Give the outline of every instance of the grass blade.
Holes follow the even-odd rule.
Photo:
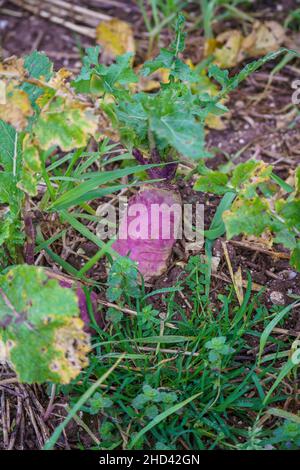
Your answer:
[[[46,443],[43,450],[51,450],[54,446],[59,438],[63,430],[84,404],[94,393],[98,388],[109,376],[113,371],[119,364],[124,357],[124,353],[108,371],[103,374],[80,398],[70,411],[64,421],[57,427],[52,435]]]

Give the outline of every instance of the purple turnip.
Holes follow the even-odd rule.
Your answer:
[[[150,178],[164,178],[166,182],[162,182],[155,184],[147,184],[142,187],[139,192],[129,199],[127,208],[121,219],[119,229],[118,238],[111,247],[122,256],[128,255],[131,260],[137,262],[139,271],[146,280],[159,276],[167,270],[168,265],[168,261],[171,255],[174,244],[180,234],[182,218],[181,209],[182,201],[179,193],[174,186],[169,182],[173,177],[176,171],[177,163],[173,162],[163,167],[157,167],[148,171]],[[132,153],[140,163],[145,164],[146,162],[140,152],[135,149]],[[157,162],[158,158],[156,152],[152,154],[152,163]]]

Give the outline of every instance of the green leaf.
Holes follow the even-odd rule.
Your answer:
[[[208,77],[210,78],[214,78],[222,87],[222,89],[226,89],[230,82],[228,70],[225,70],[220,68],[215,64],[211,64],[208,69]]]
[[[227,186],[228,182],[228,176],[223,173],[217,171],[213,171],[205,175],[200,176],[194,186],[194,190],[204,192],[208,192],[219,195],[223,195],[228,192],[233,190]]]
[[[0,208],[0,246],[4,245],[15,262],[17,255],[17,247],[23,243],[23,235],[21,229],[21,221],[20,219],[23,194],[16,186],[21,170],[21,138],[15,129],[5,122],[0,120],[0,166],[4,168],[4,172],[0,172],[0,204],[6,205]],[[8,262],[6,251],[6,256],[1,260],[1,264]]]
[[[169,408],[158,415],[146,426],[134,436],[128,447],[128,449],[132,449],[143,436],[154,427],[160,423],[161,421],[166,420],[167,417],[176,412],[194,400],[200,396],[202,392],[194,394],[185,400]]]
[[[127,53],[117,57],[115,63],[109,66],[98,64],[98,59],[99,49],[90,48],[87,50],[88,55],[84,60],[84,66],[83,66],[80,74],[72,83],[77,92],[86,93],[90,92],[97,94],[108,93],[113,94],[118,92],[118,86],[137,82],[138,78],[134,72],[132,66],[133,53]]]
[[[105,89],[107,92],[111,91],[113,87],[117,84],[125,85],[131,83],[137,82],[138,78],[134,72],[132,68],[132,61],[133,53],[126,53],[116,58],[116,63],[105,69],[104,81]]]
[[[242,233],[258,236],[267,228],[272,224],[272,219],[268,211],[269,208],[266,202],[258,197],[248,200],[239,200],[234,202],[230,210],[224,212],[223,217],[228,238],[231,238]]]
[[[153,73],[159,69],[164,68],[169,70],[170,81],[169,85],[172,86],[172,79],[177,79],[183,81],[197,82],[200,76],[194,71],[184,62],[178,58],[178,54],[184,50],[185,46],[185,36],[184,29],[185,19],[183,15],[179,14],[176,21],[175,26],[176,37],[168,49],[161,49],[159,55],[155,58],[144,63],[141,71],[142,75],[147,76]]]
[[[291,261],[290,259],[291,264],[296,270],[300,272],[300,241],[298,241],[297,245],[293,250],[291,256]]]
[[[254,160],[250,160],[248,161],[240,164],[235,168],[233,172],[231,181],[232,185],[236,188],[240,187],[244,182],[248,183],[250,182],[250,178],[255,174],[255,170],[260,167],[261,164],[262,163]]]
[[[207,156],[207,153],[204,148],[204,129],[202,123],[196,121],[194,117],[184,112],[173,112],[175,113],[168,114],[161,117],[154,116],[150,117],[150,128],[159,138],[164,140],[171,146],[175,148],[178,152],[187,157],[195,158],[203,158]]]
[[[50,279],[45,269],[26,265],[12,267],[5,275],[0,277],[0,348],[4,355],[4,359],[10,363],[15,370],[20,381],[28,383],[41,383],[49,380],[53,382],[67,383],[78,375],[82,368],[87,365],[87,353],[89,349],[89,337],[83,330],[83,323],[79,316],[77,296],[72,290],[61,287],[56,279]]]
[[[46,54],[42,52],[35,51],[30,54],[26,56],[24,60],[24,67],[27,71],[29,76],[34,78],[39,79],[43,78],[45,81],[49,81],[53,74],[53,63],[49,59]]]
[[[295,188],[296,192],[295,197],[299,198],[300,196],[300,166],[298,166],[295,172]]]
[[[140,95],[135,95],[131,101],[120,101],[120,104],[116,108],[116,114],[121,125],[120,128],[120,133],[123,138],[130,133],[130,127],[134,132],[137,137],[139,142],[143,142],[147,136],[148,128],[148,117],[147,113],[142,104],[140,99]]]
[[[283,229],[278,232],[277,232],[275,237],[274,242],[282,245],[289,249],[294,249],[296,246],[296,239],[295,234],[294,234],[286,227],[285,227],[283,223]]]
[[[177,57],[179,53],[184,51],[185,45],[185,38],[186,34],[184,31],[185,22],[185,18],[183,14],[180,12],[177,16],[175,24],[175,31],[176,35],[175,40],[171,43],[170,47],[170,51]]]
[[[155,58],[151,60],[145,62],[141,70],[143,76],[147,76],[153,73],[159,69],[162,68],[170,69],[173,63],[174,58],[174,54],[170,51],[166,49],[161,49],[159,55]]]
[[[17,187],[21,189],[29,195],[34,196],[37,194],[37,184],[39,176],[41,169],[41,163],[40,156],[38,148],[33,145],[29,145],[24,148],[22,155],[22,166],[21,177],[18,183],[17,182]]]
[[[2,120],[0,120],[0,165],[3,166],[5,171],[18,176],[21,166],[20,156],[21,154],[21,141],[15,128],[10,125]]]
[[[50,80],[53,74],[53,64],[46,55],[45,53],[35,51],[26,56],[24,62],[24,67],[30,77],[43,80],[47,82]],[[43,94],[43,89],[36,85],[29,83],[22,83],[21,89],[25,91],[28,95],[33,106],[36,111],[38,108],[35,104],[36,100]]]
[[[222,84],[222,89],[216,99],[220,99],[228,94],[236,88],[237,88],[239,84],[269,61],[274,60],[280,55],[285,52],[290,52],[296,55],[298,54],[285,48],[281,48],[274,52],[269,53],[257,60],[253,61],[245,66],[238,74],[233,77],[228,79],[228,71],[223,71],[217,70],[217,67],[215,65],[211,66],[209,74]]]
[[[296,230],[300,230],[300,200],[296,200],[288,202],[287,202],[282,206],[280,211],[279,212],[280,215],[285,218],[286,223],[288,227],[294,227],[298,229]]]

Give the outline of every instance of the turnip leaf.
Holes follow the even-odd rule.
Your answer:
[[[45,269],[26,265],[20,265],[9,269],[7,273],[0,277],[0,342],[1,360],[10,363],[15,370],[20,381],[28,383],[40,383],[50,380],[54,382],[67,383],[78,375],[82,368],[87,365],[87,354],[89,350],[89,337],[83,330],[84,323],[79,316],[79,309],[77,296],[73,290],[61,287],[56,279],[50,279]]]

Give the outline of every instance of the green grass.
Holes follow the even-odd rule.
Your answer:
[[[126,291],[122,291],[117,303],[118,310],[112,309],[105,330],[98,329],[94,337],[90,366],[75,383],[61,387],[61,392],[69,397],[72,407],[98,417],[97,429],[101,444],[96,446],[91,443],[91,448],[98,449],[216,449],[264,448],[268,444],[278,448],[293,446],[298,438],[294,431],[292,442],[284,426],[298,419],[296,415],[286,416],[280,412],[287,399],[296,399],[296,367],[288,358],[291,342],[288,337],[283,338],[273,333],[273,328],[282,324],[284,317],[293,307],[268,311],[261,303],[260,295],[251,295],[251,281],[245,294],[244,305],[238,306],[233,289],[219,295],[215,306],[211,305],[206,295],[206,266],[201,263],[199,257],[192,257],[187,267],[187,277],[175,286],[183,291],[192,307],[191,312],[176,291],[156,293],[156,297],[162,299],[160,313],[164,313],[163,321],[158,315],[158,311],[150,308],[145,322],[143,313],[152,298],[141,290],[131,298]],[[101,391],[101,398],[97,408],[92,400],[81,400],[107,370],[111,371]],[[275,345],[271,355],[264,351],[266,346]],[[134,310],[137,315],[128,315],[127,308]],[[281,437],[274,444],[276,430]],[[295,392],[287,396],[287,387]],[[120,361],[117,367],[112,370],[116,360]]]

